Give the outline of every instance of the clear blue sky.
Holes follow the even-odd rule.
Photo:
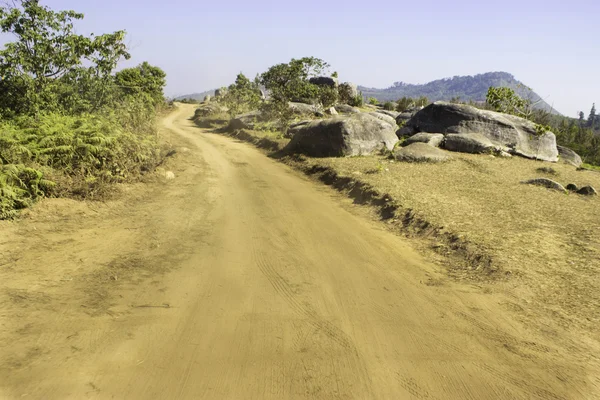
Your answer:
[[[600,102],[600,0],[513,0],[495,1],[479,0],[381,1],[351,0],[334,1],[234,0],[44,0],[44,4],[56,9],[72,9],[86,13],[86,19],[79,25],[79,31],[100,33],[120,29],[127,29],[133,60],[127,65],[147,61],[162,67],[168,74],[167,95],[179,95],[207,90],[230,84],[240,70],[251,77],[277,63],[304,56],[316,56],[329,62],[339,73],[341,79],[372,87],[386,87],[397,81],[420,83],[456,75],[469,75],[491,71],[507,71],[531,87],[563,113],[573,117],[581,109],[587,114],[593,102]]]

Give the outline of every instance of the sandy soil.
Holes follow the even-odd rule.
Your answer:
[[[180,150],[168,166],[176,177],[123,187],[120,197],[105,203],[84,203],[66,200],[45,200],[20,221],[0,223],[0,398],[5,399],[336,399],[600,399],[600,369],[595,359],[564,345],[562,339],[536,334],[501,305],[507,301],[501,294],[487,292],[479,287],[446,279],[442,269],[418,255],[411,243],[364,217],[332,192],[267,157],[249,145],[195,128],[187,118],[193,114],[193,106],[183,106],[164,120],[163,136]]]

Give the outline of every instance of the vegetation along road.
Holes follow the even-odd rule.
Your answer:
[[[10,259],[14,268],[2,269],[1,318],[11,315],[0,331],[0,398],[71,399],[281,399],[285,398],[428,399],[596,399],[590,384],[600,371],[535,336],[497,305],[502,299],[460,283],[436,285],[439,269],[422,259],[407,241],[364,217],[347,201],[244,143],[199,129],[190,120],[195,107],[181,105],[163,121],[162,135],[178,148],[178,156],[168,162],[176,177],[127,186],[119,199],[97,204],[55,198],[42,203],[18,223],[5,222],[0,231],[2,260]]]

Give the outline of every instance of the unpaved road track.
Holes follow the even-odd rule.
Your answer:
[[[0,295],[0,399],[546,399],[597,399],[598,372],[578,350],[529,332],[499,306],[503,299],[471,286],[444,280],[438,268],[424,261],[406,241],[359,215],[328,189],[315,184],[244,143],[195,128],[187,119],[194,111],[190,106],[183,106],[164,120],[165,135],[189,149],[174,161],[176,180],[137,185],[122,195],[124,200],[101,205],[46,203],[20,222],[3,224],[0,238],[2,291]]]

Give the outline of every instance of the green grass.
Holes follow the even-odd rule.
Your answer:
[[[124,181],[139,174],[142,170],[151,168],[159,158],[157,138],[146,120],[135,121],[133,114],[124,113],[123,115],[85,115],[76,117],[51,114],[40,116],[36,118],[26,117],[0,122],[0,219],[12,218],[16,215],[16,211],[29,206],[37,199],[48,196],[70,196],[89,197],[105,184]]]
[[[581,167],[585,169],[591,170],[600,171],[600,166],[593,165],[585,163],[583,163]]]

